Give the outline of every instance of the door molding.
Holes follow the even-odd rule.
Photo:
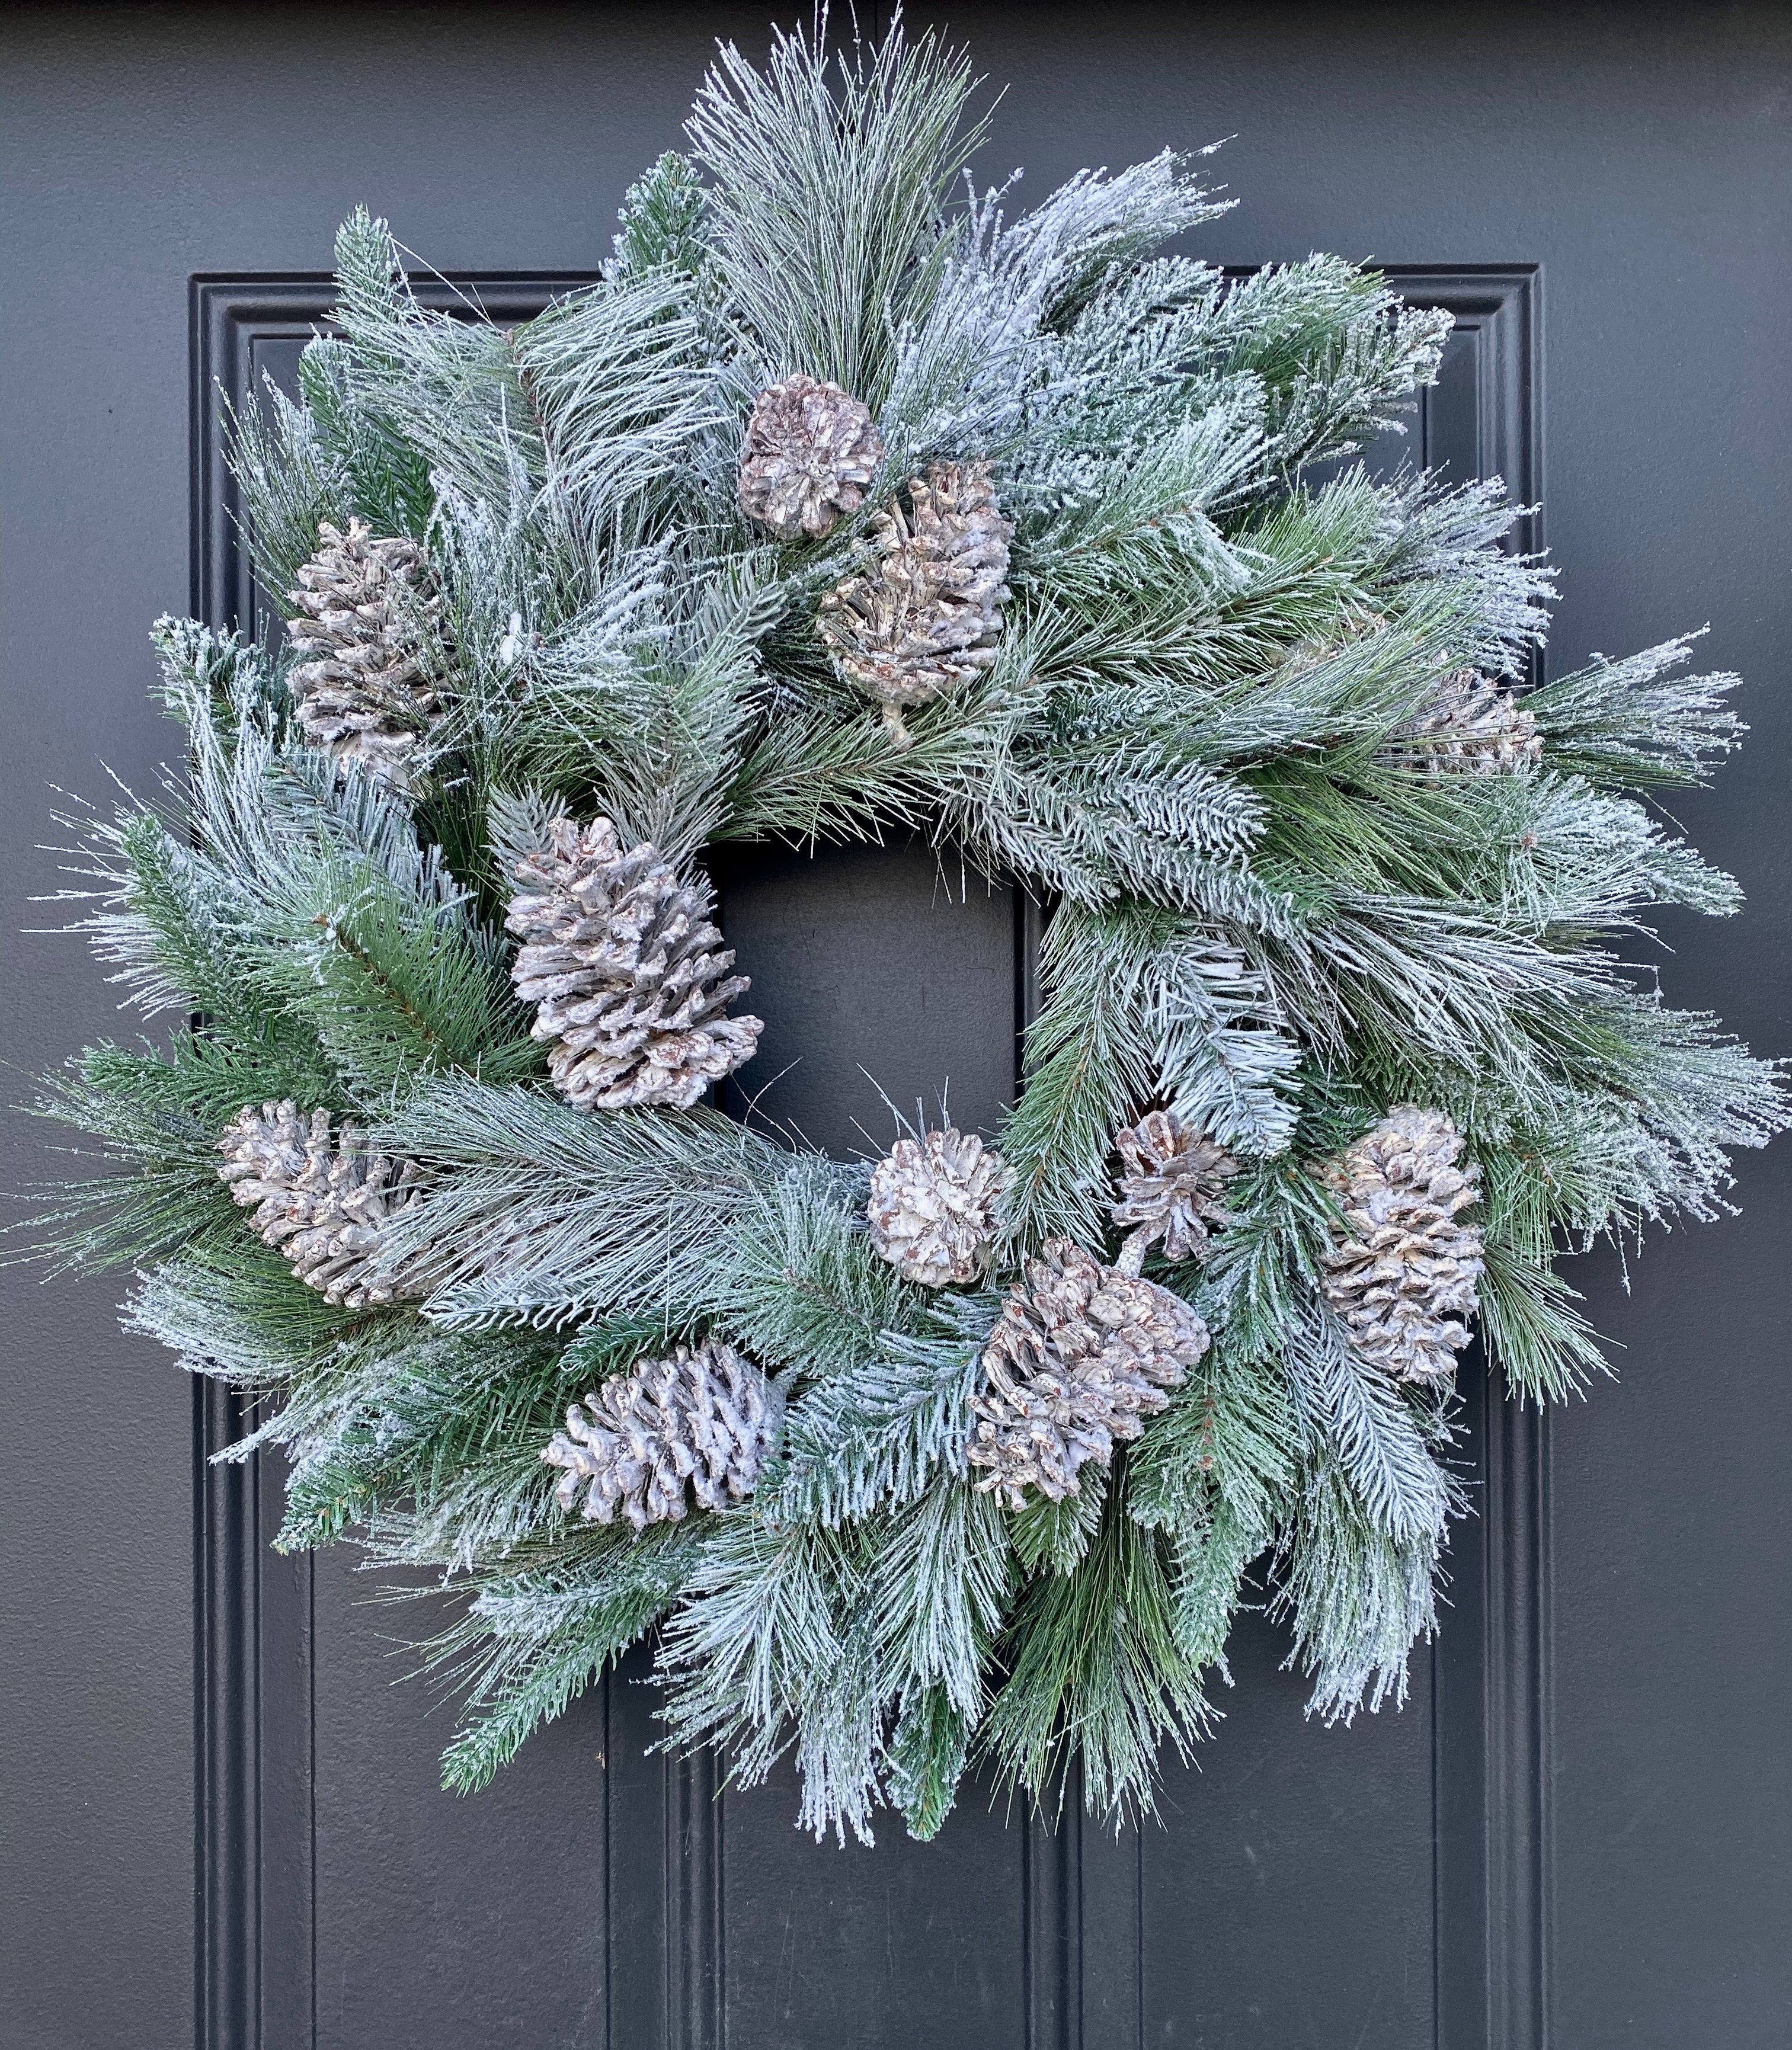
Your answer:
[[[1478,1344],[1463,1389],[1479,1513],[1457,1526],[1452,1539],[1450,1603],[1432,1649],[1436,1881],[1436,2026],[1441,2050],[1545,2050],[1552,1927],[1552,1561],[1548,1413],[1495,1386]],[[1531,553],[1544,548],[1543,315],[1541,267],[1522,265],[1443,267],[1387,265],[1386,274],[1411,302],[1447,308],[1474,346],[1478,476],[1502,476],[1514,503],[1526,509],[1506,540],[1512,551]],[[1544,680],[1544,653],[1533,657],[1532,682]]]
[[[1548,1417],[1490,1388],[1484,1366],[1465,1362],[1462,1387],[1478,1515],[1455,1527],[1450,1611],[1432,1657],[1435,2025],[1439,2050],[1544,2050],[1552,1927],[1551,1551]],[[213,1460],[245,1432],[240,1397],[202,1378],[193,1387],[196,1987],[199,2050],[295,2050],[314,2040],[312,1559],[272,1553],[282,1488],[278,1468]],[[713,1759],[646,1760],[633,1723],[646,1690],[605,1682],[605,1840],[650,1826],[665,1861],[657,1898],[619,1897],[605,1869],[607,2037],[616,2050],[720,2050],[724,2040],[723,1809]],[[1023,1926],[1029,2050],[1087,2050],[1146,2036],[1138,1962],[1143,1907],[1138,1842],[1083,1828],[1073,1814],[1053,1832],[1028,1817]],[[194,276],[190,288],[191,610],[213,627],[253,626],[256,601],[224,453],[227,411],[253,401],[258,345],[326,330],[334,286],[326,273]],[[1516,503],[1536,509],[1543,495],[1541,277],[1536,265],[1381,267],[1411,302],[1447,308],[1474,346],[1478,474],[1503,476]],[[589,274],[490,272],[416,283],[420,300],[446,310],[473,300],[500,321],[526,318]],[[1017,891],[1016,1029],[1036,1004],[1038,912]],[[1516,524],[1508,545],[1528,552],[1542,547],[1542,513],[1533,510]],[[1089,1860],[1131,1883],[1084,1886]],[[1134,1955],[1117,1957],[1115,1921],[1131,1923]],[[1419,459],[1427,458],[1428,418],[1422,407]]]
[[[310,2050],[315,2035],[315,1893],[312,1658],[314,1573],[310,1554],[284,1557],[271,1549],[280,1520],[283,1472],[259,1455],[247,1462],[214,1463],[250,1428],[241,1395],[225,1384],[196,1376],[193,1392],[196,1756],[195,2001],[199,2050]],[[193,275],[189,283],[189,606],[193,616],[219,629],[257,627],[255,582],[240,536],[240,501],[225,459],[228,419],[252,405],[260,388],[259,349],[328,332],[336,288],[329,273]],[[496,272],[413,283],[420,302],[447,311],[473,300],[500,322],[529,318],[556,295],[593,282],[589,273]]]

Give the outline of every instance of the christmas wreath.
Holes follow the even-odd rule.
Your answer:
[[[156,640],[188,752],[162,801],[81,816],[86,930],[142,1011],[176,1014],[164,1040],[89,1049],[45,1100],[122,1163],[62,1194],[53,1239],[65,1259],[136,1271],[127,1320],[252,1398],[253,1435],[291,1460],[283,1546],[356,1536],[377,1560],[466,1590],[432,1656],[469,1689],[446,1782],[473,1787],[644,1633],[655,1632],[668,1744],[718,1743],[748,1783],[794,1744],[808,1827],[866,1834],[880,1801],[931,1835],[977,1758],[1039,1792],[1075,1757],[1096,1810],[1149,1803],[1158,1747],[1195,1738],[1240,1603],[1282,1616],[1325,1717],[1400,1697],[1462,1492],[1451,1467],[1455,1362],[1475,1329],[1517,1397],[1559,1397],[1601,1369],[1556,1248],[1721,1206],[1728,1148],[1760,1145],[1787,1116],[1777,1075],[1607,951],[1659,902],[1730,914],[1739,895],[1625,790],[1699,781],[1737,736],[1726,677],[1687,676],[1685,641],[1539,683],[1548,570],[1501,544],[1515,516],[1498,483],[1375,478],[1346,459],[1435,376],[1449,318],[1404,307],[1378,276],[1325,255],[1238,279],[1165,246],[1221,210],[1182,158],[1077,177],[1028,214],[958,180],[981,134],[964,57],[900,32],[837,60],[806,35],[778,38],[763,72],[724,47],[674,153],[633,187],[603,280],[510,330],[420,306],[384,224],[357,212],[340,232],[337,325],[306,350],[297,403],[271,389],[235,424],[234,466],[258,579],[287,621],[277,647],[166,619]],[[874,1165],[794,1150],[705,1101],[757,1042],[701,862],[713,842],[871,840],[917,828],[1048,910],[1025,1091],[998,1132],[909,1128]]]

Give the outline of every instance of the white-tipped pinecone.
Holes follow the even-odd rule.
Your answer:
[[[1054,1501],[1079,1491],[1078,1470],[1088,1460],[1107,1465],[1117,1442],[1138,1438],[1147,1418],[1167,1406],[1167,1393],[1205,1353],[1210,1339],[1204,1322],[1177,1297],[1154,1284],[1105,1266],[1069,1240],[1049,1241],[1010,1292],[982,1360],[986,1384],[970,1405],[978,1421],[967,1458],[986,1474],[976,1484],[1013,1508],[1021,1507],[1029,1486]]]
[[[970,1282],[982,1273],[989,1259],[998,1199],[1012,1180],[1012,1172],[998,1153],[984,1147],[979,1137],[950,1128],[927,1132],[921,1140],[903,1137],[873,1171],[868,1210],[872,1241],[877,1253],[908,1278],[931,1289]]]
[[[625,852],[614,824],[601,817],[583,828],[564,818],[553,823],[549,848],[520,861],[515,872],[524,886],[508,906],[507,928],[523,941],[511,970],[519,996],[538,1007],[532,1036],[551,1044],[549,1066],[556,1086],[576,1106],[605,1109],[650,1105],[690,1107],[710,1084],[752,1058],[763,1023],[755,1017],[726,1017],[726,1005],[749,987],[748,978],[727,975],[735,957],[709,916],[713,898],[705,882],[682,882],[650,843]]]
[[[1397,1107],[1323,1171],[1321,1179],[1340,1197],[1345,1227],[1325,1261],[1325,1296],[1348,1327],[1356,1350],[1398,1381],[1435,1383],[1454,1374],[1456,1351],[1468,1342],[1483,1264],[1482,1233],[1458,1214],[1478,1200],[1478,1171],[1474,1163],[1457,1167],[1462,1144],[1452,1120],[1441,1112],[1410,1106]]]
[[[1225,1182],[1239,1171],[1240,1163],[1200,1128],[1186,1122],[1172,1112],[1154,1109],[1134,1126],[1120,1130],[1115,1140],[1125,1169],[1119,1179],[1120,1198],[1110,1213],[1117,1225],[1131,1228],[1117,1264],[1123,1272],[1138,1273],[1148,1247],[1161,1241],[1163,1257],[1172,1262],[1205,1257],[1210,1232],[1222,1229],[1229,1220],[1220,1200]]]
[[[798,373],[773,385],[759,394],[748,423],[740,459],[738,489],[742,510],[785,541],[824,536],[843,515],[857,510],[884,454],[884,443],[866,407],[837,385]]]
[[[655,1521],[682,1519],[693,1499],[699,1508],[719,1510],[750,1495],[775,1444],[784,1407],[781,1390],[731,1346],[712,1337],[693,1350],[680,1344],[671,1357],[645,1360],[568,1409],[565,1433],[556,1435],[541,1456],[546,1463],[565,1470],[556,1491],[560,1504],[570,1510],[584,1495],[584,1517],[607,1524],[623,1514],[638,1531]]]
[[[1443,679],[1432,700],[1382,751],[1383,761],[1429,775],[1463,774],[1485,776],[1514,771],[1540,762],[1543,746],[1535,718],[1520,696],[1469,668],[1450,673]]]
[[[1001,628],[1012,528],[996,505],[987,462],[931,465],[926,481],[912,479],[908,487],[912,511],[906,519],[898,505],[876,516],[872,531],[879,559],[864,573],[843,581],[822,598],[818,632],[842,676],[881,703],[893,737],[907,743],[899,707],[932,699],[972,679],[994,662]]]
[[[426,1178],[416,1163],[369,1149],[362,1131],[346,1123],[332,1138],[330,1115],[321,1108],[305,1115],[291,1101],[245,1106],[217,1143],[225,1163],[217,1170],[238,1205],[255,1207],[252,1223],[263,1240],[287,1258],[295,1276],[331,1302],[350,1308],[423,1296],[430,1286],[416,1255],[395,1269],[382,1261],[389,1223],[419,1198]]]
[[[286,626],[292,645],[306,657],[291,672],[290,687],[299,726],[306,740],[340,761],[353,761],[402,789],[410,783],[412,756],[439,716],[439,695],[426,665],[428,645],[441,611],[426,552],[416,542],[403,537],[374,538],[365,522],[352,519],[346,535],[326,522],[319,526],[319,549],[296,573],[299,588],[288,594],[299,612]]]

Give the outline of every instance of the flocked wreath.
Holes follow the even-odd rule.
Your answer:
[[[338,327],[306,351],[297,404],[269,390],[234,438],[248,544],[287,629],[279,648],[165,620],[157,641],[189,753],[167,801],[85,821],[92,937],[142,1010],[188,1020],[158,1045],[90,1049],[48,1102],[124,1163],[61,1204],[64,1254],[137,1270],[128,1320],[260,1405],[253,1437],[291,1460],[283,1546],[357,1535],[380,1562],[432,1569],[470,1597],[435,1655],[470,1686],[447,1781],[474,1787],[642,1634],[656,1630],[669,1743],[719,1742],[749,1783],[794,1742],[809,1826],[865,1833],[880,1799],[931,1835],[979,1755],[1032,1790],[1077,1756],[1093,1806],[1149,1802],[1157,1746],[1197,1736],[1236,1608],[1267,1600],[1328,1717],[1400,1696],[1462,1495],[1451,1469],[1455,1362],[1475,1329],[1517,1397],[1556,1397],[1601,1367],[1554,1249],[1720,1206],[1728,1148],[1760,1144],[1786,1117],[1775,1075],[1606,951],[1654,902],[1728,914],[1739,894],[1623,790],[1699,780],[1736,737],[1725,677],[1687,677],[1684,641],[1531,688],[1549,573],[1501,544],[1515,516],[1497,482],[1376,481],[1346,458],[1434,377],[1450,322],[1329,256],[1243,279],[1159,248],[1221,210],[1178,158],[1075,178],[1030,214],[956,183],[978,135],[964,58],[900,33],[834,66],[810,37],[779,38],[763,73],[724,48],[687,132],[631,191],[604,279],[511,330],[420,306],[384,224],[357,212],[340,234]],[[914,1129],[873,1166],[785,1148],[709,1105],[758,1039],[701,863],[712,842],[869,840],[918,826],[1049,909],[1024,1094],[996,1134]]]

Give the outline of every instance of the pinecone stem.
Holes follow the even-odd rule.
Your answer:
[[[912,746],[914,737],[904,723],[899,706],[885,701],[881,707],[881,718],[892,745],[899,751],[907,751]]]
[[[1145,1257],[1155,1234],[1152,1226],[1142,1226],[1125,1239],[1115,1263],[1115,1271],[1129,1278],[1137,1279],[1141,1276]]]

